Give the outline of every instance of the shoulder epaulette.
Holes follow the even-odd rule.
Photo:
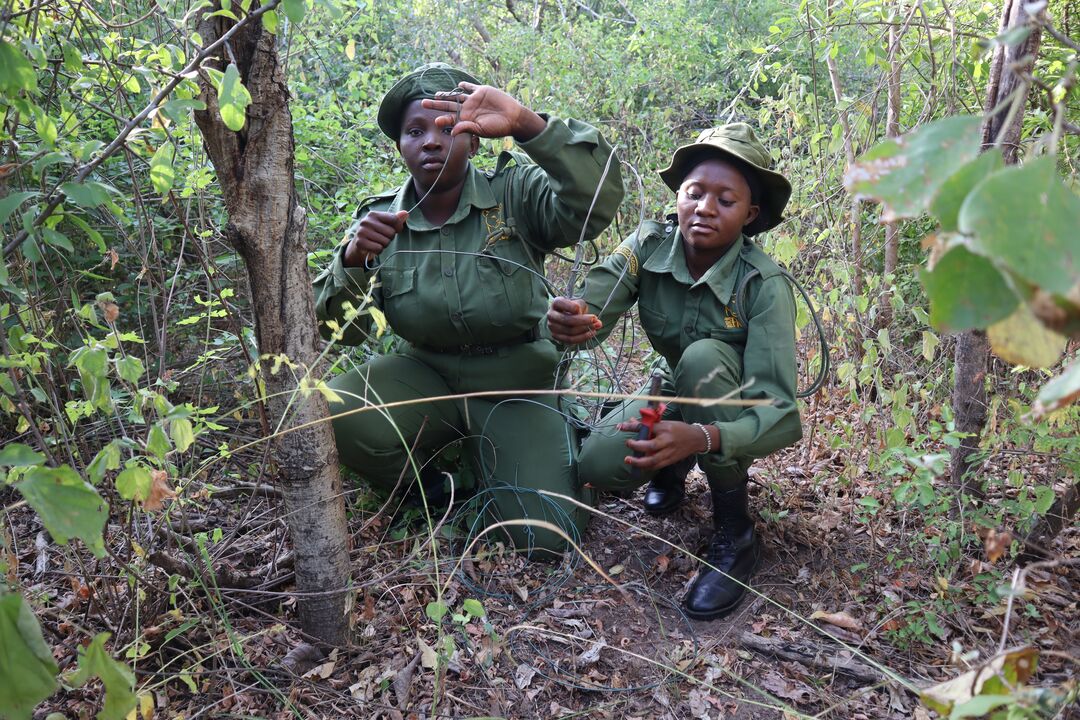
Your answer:
[[[359,218],[362,212],[378,201],[395,198],[401,188],[393,187],[378,193],[371,194],[365,197],[361,200],[353,214],[354,218]]]

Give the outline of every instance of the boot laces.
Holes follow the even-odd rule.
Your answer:
[[[737,545],[735,535],[726,528],[714,532],[708,548],[707,559],[710,564],[720,569],[724,569],[723,564],[730,564],[737,549]]]

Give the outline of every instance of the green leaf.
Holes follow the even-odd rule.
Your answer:
[[[920,274],[930,302],[930,319],[933,326],[942,332],[954,332],[974,328],[984,328],[1009,316],[1019,303],[1019,299],[1001,274],[989,260],[971,252],[962,245],[955,245],[938,259],[932,270],[923,270]]]
[[[97,714],[97,720],[124,720],[137,703],[137,698],[134,692],[135,676],[131,669],[124,664],[113,659],[105,649],[104,644],[110,633],[99,633],[86,649],[80,649],[78,670],[64,679],[74,687],[81,687],[90,677],[99,677],[105,686],[105,700],[103,709]]]
[[[1063,373],[1046,384],[1039,392],[1034,407],[1035,415],[1042,416],[1076,401],[1080,396],[1080,360],[1070,364]]]
[[[0,717],[16,720],[29,719],[35,706],[50,695],[57,687],[56,676],[58,669],[51,652],[45,642],[39,625],[31,610],[19,594],[5,594],[0,596]]]
[[[1065,337],[1048,329],[1038,321],[1027,304],[1021,304],[1010,316],[986,328],[991,348],[995,354],[1010,363],[1035,368],[1045,368],[1054,364],[1062,357],[1067,341]]]
[[[468,598],[463,603],[463,609],[470,615],[477,618],[485,616],[485,611],[481,602],[472,598]]]
[[[193,110],[201,111],[206,109],[206,105],[204,101],[196,99],[187,99],[180,98],[167,101],[161,107],[161,111],[174,121],[178,121],[187,115],[187,113]]]
[[[194,442],[194,432],[191,422],[185,418],[179,418],[171,421],[170,426],[170,434],[178,452],[184,453]]]
[[[38,467],[32,468],[16,486],[31,507],[37,512],[49,533],[58,544],[66,544],[73,537],[80,538],[97,557],[103,557],[104,551],[102,534],[108,515],[108,504],[100,497],[95,489],[67,465],[58,468]]]
[[[156,457],[160,460],[164,459],[167,453],[173,448],[167,436],[160,423],[155,423],[149,431],[146,446],[147,451]]]
[[[117,470],[120,466],[122,440],[113,440],[99,451],[91,462],[87,469],[87,473],[91,482],[95,485],[100,484],[106,472],[110,470]]]
[[[948,720],[956,720],[973,717],[982,717],[997,708],[1013,701],[1012,695],[979,695],[961,704],[954,706]]]
[[[971,192],[960,210],[959,225],[962,231],[973,236],[971,249],[988,257],[1030,283],[1054,294],[1066,295],[1080,283],[1080,198],[1064,185],[1057,172],[1054,157],[1044,155],[1020,167],[1009,167],[988,177]]]
[[[273,10],[270,10],[263,14],[262,19],[263,25],[267,32],[271,34],[276,34],[279,24],[279,18],[277,12]]]
[[[444,602],[432,601],[427,604],[425,608],[426,615],[433,621],[438,622],[445,616],[448,611],[448,609]]]
[[[150,165],[150,179],[156,191],[162,195],[166,195],[173,186],[175,179],[175,173],[173,165],[175,151],[171,144],[165,143],[159,147],[153,156]]]
[[[18,443],[9,443],[2,449],[0,449],[0,467],[25,467],[39,465],[45,461],[45,456],[24,444]]]
[[[981,145],[981,118],[969,116],[954,116],[925,125],[909,134],[882,142],[866,153],[847,172],[844,180],[846,188],[858,197],[876,199],[883,203],[882,222],[917,217],[927,210],[938,189],[962,167],[976,158]]]
[[[100,183],[92,181],[88,181],[84,183],[67,182],[62,184],[61,188],[68,198],[81,207],[88,208],[96,207],[109,201],[108,187]]]
[[[142,361],[137,357],[130,355],[120,358],[116,361],[117,373],[122,379],[132,384],[137,384],[142,377],[145,371]]]
[[[1035,488],[1035,512],[1041,515],[1045,515],[1049,511],[1056,499],[1056,495],[1053,488],[1048,486],[1040,486]]]
[[[243,128],[246,118],[245,110],[251,101],[250,94],[241,81],[239,72],[235,64],[230,63],[225,72],[219,87],[219,110],[223,121],[230,130],[238,131]]]
[[[149,496],[152,485],[152,478],[148,469],[137,463],[129,463],[117,477],[115,482],[117,491],[123,499],[135,501],[144,502]]]
[[[74,252],[74,248],[69,238],[64,234],[47,227],[41,230],[41,235],[46,244],[70,252]]]
[[[46,113],[42,109],[35,113],[35,128],[40,139],[50,148],[55,146],[58,135],[58,129],[54,120]]]
[[[0,200],[0,223],[6,222],[12,213],[29,198],[37,196],[39,193],[35,191],[21,191],[17,192],[13,192]]]
[[[965,165],[944,182],[931,202],[930,211],[938,220],[945,231],[955,233],[958,229],[958,215],[964,201],[975,186],[988,176],[1004,168],[1004,161],[1000,151],[995,148],[981,154],[973,161]]]
[[[36,75],[30,62],[16,47],[0,39],[0,91],[9,94],[14,94],[22,90],[33,92],[37,89]]]
[[[282,0],[282,4],[284,12],[288,19],[294,23],[299,23],[303,18],[306,12],[306,4],[305,0]]]

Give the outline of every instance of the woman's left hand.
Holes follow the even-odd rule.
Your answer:
[[[436,124],[441,127],[453,126],[452,134],[471,133],[480,137],[493,138],[512,136],[521,143],[540,135],[547,123],[536,113],[502,90],[491,86],[460,82],[458,91],[436,93],[435,99],[422,99],[423,107],[449,113],[436,119]]]
[[[673,464],[693,455],[706,452],[706,443],[702,431],[694,425],[678,421],[660,421],[653,426],[653,438],[645,440],[627,439],[626,446],[632,450],[641,453],[641,457],[627,456],[624,461],[630,465],[645,470],[656,470]],[[633,420],[618,424],[618,430],[636,433],[641,426],[639,421]]]

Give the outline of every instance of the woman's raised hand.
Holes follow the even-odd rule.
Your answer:
[[[480,137],[493,138],[512,136],[518,141],[525,142],[537,136],[546,127],[546,121],[506,92],[491,86],[461,82],[455,91],[436,93],[435,99],[425,99],[421,102],[423,107],[449,113],[436,119],[436,124],[442,127],[453,126],[452,134],[471,133]]]

